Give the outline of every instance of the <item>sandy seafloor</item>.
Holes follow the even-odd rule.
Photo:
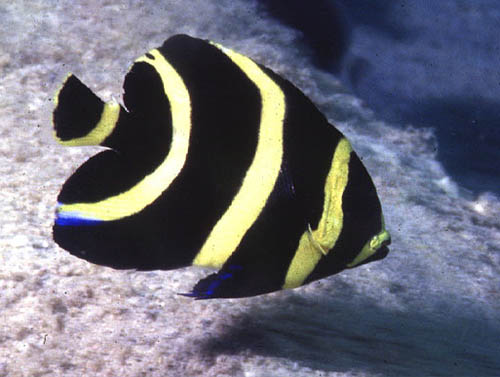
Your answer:
[[[333,76],[315,69],[296,45],[297,33],[258,12],[251,2],[238,0],[140,1],[17,1],[0,4],[0,376],[485,376],[500,376],[500,202],[491,192],[465,199],[435,157],[438,145],[432,131],[383,123],[357,98],[347,92]],[[393,240],[389,256],[382,262],[369,264],[297,289],[248,299],[196,301],[175,294],[187,291],[208,272],[198,268],[149,272],[119,271],[93,265],[71,256],[52,242],[51,229],[57,193],[67,176],[98,148],[62,148],[51,139],[52,96],[68,71],[72,71],[105,99],[120,98],[123,77],[133,60],[171,35],[181,32],[212,39],[249,55],[287,77],[308,94],[351,141],[375,180]]]

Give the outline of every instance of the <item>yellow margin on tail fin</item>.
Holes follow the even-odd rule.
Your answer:
[[[176,71],[156,48],[135,61],[144,62],[152,66],[161,77],[165,92],[171,104],[172,120],[173,127],[172,146],[164,161],[151,173],[133,187],[124,192],[95,203],[85,203],[63,204],[58,207],[58,212],[72,212],[74,217],[85,219],[108,221],[117,220],[134,214],[140,211],[155,200],[166,190],[182,169],[187,158],[191,128],[191,102],[188,90],[185,85],[183,80]],[[154,57],[149,59],[148,54]]]
[[[120,109],[120,105],[114,101],[105,104],[99,120],[95,127],[87,134],[81,137],[74,138],[67,140],[63,140],[57,136],[57,131],[53,129],[53,136],[59,144],[66,146],[100,145],[113,131],[119,118]],[[66,76],[63,82],[53,97],[54,106],[56,110],[59,103],[59,95],[70,77],[74,76],[70,71]]]

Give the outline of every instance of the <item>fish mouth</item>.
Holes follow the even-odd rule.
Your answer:
[[[388,255],[389,251],[388,245],[392,244],[391,243],[391,239],[389,238],[389,239],[384,241],[374,254],[373,254],[369,257],[359,264],[356,266],[358,266],[375,261],[377,261],[383,259]]]
[[[390,242],[389,240],[388,242],[384,244],[378,249],[376,253],[374,253],[369,259],[368,257],[368,261],[373,261],[380,260],[384,258],[388,255],[389,251],[388,244],[389,246]]]
[[[391,243],[391,239],[389,238],[383,242],[381,246],[369,259],[372,261],[376,260],[380,260],[386,257],[389,252],[389,248],[388,247]]]

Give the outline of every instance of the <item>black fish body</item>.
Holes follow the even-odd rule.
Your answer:
[[[71,254],[94,263],[120,269],[172,269],[190,265],[211,266],[220,270],[199,282],[188,295],[198,298],[236,297],[252,296],[287,288],[292,288],[386,256],[391,238],[385,228],[380,202],[370,176],[345,137],[329,123],[309,99],[288,81],[248,58],[214,43],[177,34],[136,60],[124,80],[124,107],[114,103],[104,103],[73,75],[68,76],[56,97],[54,123],[56,139],[63,145],[100,145],[110,148],[89,159],[64,184],[58,199],[57,215],[53,230],[54,240]]]

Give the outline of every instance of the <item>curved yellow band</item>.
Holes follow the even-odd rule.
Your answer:
[[[127,191],[98,202],[90,203],[63,204],[58,207],[58,211],[63,217],[65,212],[72,218],[108,221],[115,220],[132,215],[140,211],[156,199],[166,190],[182,169],[185,163],[188,151],[191,128],[191,103],[188,91],[182,79],[176,71],[168,62],[159,51],[155,49],[135,61],[144,62],[152,66],[159,74],[163,83],[164,90],[170,103],[172,119],[172,139],[170,151],[163,162],[151,173]],[[153,58],[147,57],[152,54]],[[166,140],[165,145],[169,144]]]
[[[264,207],[278,177],[282,160],[283,148],[283,125],[285,114],[285,97],[280,87],[249,58],[217,44],[213,44],[226,54],[247,76],[258,88],[261,98],[261,114],[258,143],[254,157],[241,186],[230,206],[214,227],[202,248],[195,258],[192,264],[220,268],[238,246],[245,234],[256,220]]]
[[[347,139],[342,138],[337,145],[334,152],[330,169],[324,185],[324,198],[323,211],[317,229],[313,230],[309,229],[303,233],[298,247],[287,272],[283,288],[293,288],[301,285],[313,270],[323,255],[327,255],[334,246],[337,241],[343,226],[343,220],[342,199],[344,191],[348,181],[349,165],[352,148]]]

